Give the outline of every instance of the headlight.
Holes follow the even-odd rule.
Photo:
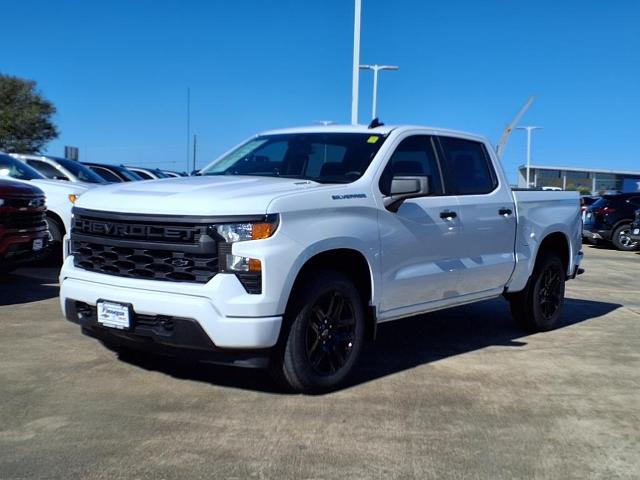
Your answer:
[[[276,231],[278,224],[277,216],[273,215],[269,215],[263,222],[252,222],[228,224],[217,225],[216,228],[217,233],[224,238],[227,243],[232,243],[240,241],[255,240],[265,239],[271,237]]]
[[[262,265],[259,259],[235,255],[231,253],[231,244],[237,242],[266,239],[272,236],[275,232],[278,226],[278,215],[268,215],[263,221],[215,225],[215,230],[226,242],[221,245],[220,256],[219,254],[221,270],[229,272],[246,272],[255,274],[259,277],[262,270]]]

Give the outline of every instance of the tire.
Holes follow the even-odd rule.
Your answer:
[[[46,217],[46,221],[50,236],[49,238],[50,244],[43,258],[47,263],[51,262],[55,264],[61,263],[63,255],[62,254],[63,227],[58,222],[58,221],[50,217]]]
[[[521,292],[513,294],[509,298],[512,316],[517,323],[528,331],[535,332],[551,330],[555,327],[561,315],[564,302],[565,284],[565,272],[562,262],[556,254],[545,254],[537,261],[526,288]]]
[[[285,326],[276,354],[272,360],[270,370],[275,379],[287,389],[298,393],[317,393],[335,389],[346,381],[358,358],[365,339],[365,314],[361,298],[352,281],[341,273],[333,271],[316,271],[313,275],[304,279],[300,287],[296,289],[292,303],[285,316]]]
[[[617,227],[614,231],[612,235],[612,242],[614,246],[617,250],[626,251],[632,251],[640,249],[640,242],[635,242],[630,239],[629,235],[631,228],[631,223],[626,223]]]

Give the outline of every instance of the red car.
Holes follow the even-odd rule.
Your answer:
[[[27,183],[10,180],[0,180],[0,273],[6,273],[26,263],[38,259],[47,246],[49,235],[45,218],[45,196],[41,189]]]

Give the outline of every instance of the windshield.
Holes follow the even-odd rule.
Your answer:
[[[63,167],[74,175],[78,180],[82,182],[93,183],[106,184],[107,182],[102,178],[94,172],[87,167],[80,163],[76,161],[65,159],[56,159],[55,161]]]
[[[321,183],[350,183],[361,177],[367,169],[386,137],[381,135],[357,133],[296,133],[259,136],[250,140],[233,151],[201,170],[202,175],[246,175],[308,179]]]
[[[122,166],[115,166],[113,165],[108,167],[116,171],[123,177],[124,177],[125,181],[138,181],[143,180],[143,177],[132,171]]]
[[[9,177],[22,180],[44,179],[45,177],[33,168],[10,156],[4,154],[0,154],[0,177]]]

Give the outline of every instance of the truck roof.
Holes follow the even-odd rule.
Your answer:
[[[422,130],[428,133],[436,135],[448,135],[478,140],[490,143],[484,136],[472,133],[436,127],[415,125],[384,125],[372,128],[365,125],[335,124],[327,125],[315,125],[287,128],[264,131],[259,133],[259,135],[271,135],[301,133],[352,133],[375,134],[386,135],[392,131]]]

